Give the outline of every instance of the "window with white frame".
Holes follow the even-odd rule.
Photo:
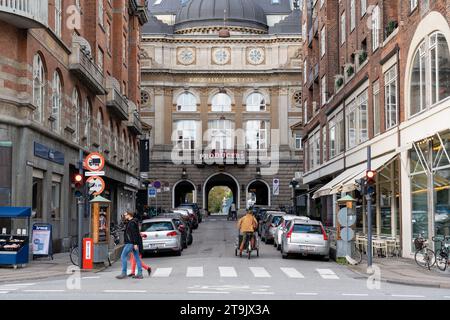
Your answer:
[[[104,5],[103,0],[98,0],[98,22],[102,27],[104,24]]]
[[[361,143],[365,142],[368,138],[368,106],[367,108],[368,94],[366,90],[355,99],[347,106],[347,133],[348,149],[352,148]]]
[[[99,47],[97,50],[97,65],[100,70],[103,71],[104,59],[104,54],[101,48]]]
[[[62,17],[62,13],[61,0],[55,0],[55,5],[54,3],[55,9],[55,34],[59,37],[61,37]]]
[[[376,51],[379,47],[380,43],[380,35],[379,37],[380,31],[380,9],[378,5],[373,9],[372,16],[372,21],[371,25],[372,29],[372,47],[373,51]]]
[[[81,106],[80,100],[80,96],[76,87],[73,91],[72,98],[72,105],[73,113],[75,118],[73,123],[75,127],[74,129],[74,133],[73,137],[75,142],[78,142],[80,137],[80,104]]]
[[[37,121],[42,122],[44,110],[45,100],[45,90],[46,86],[45,79],[45,71],[43,62],[41,57],[39,54],[35,54],[33,61],[33,103],[36,108],[33,112],[33,118]]]
[[[177,100],[177,111],[184,112],[196,112],[197,110],[197,100],[195,96],[192,93],[188,92],[182,92],[184,93],[180,94]]]
[[[326,126],[323,126],[322,129],[322,163],[325,163],[327,160],[327,130]]]
[[[305,58],[304,65],[303,75],[304,77],[304,82],[306,85],[308,77],[307,66],[307,61]]]
[[[325,55],[326,51],[326,29],[324,26],[321,30],[320,37],[320,47],[321,57],[323,57]]]
[[[300,132],[296,131],[298,132],[294,132],[294,146],[295,150],[302,150],[302,136],[301,132]]]
[[[350,30],[353,31],[355,29],[356,25],[356,5],[355,0],[350,0]]]
[[[381,130],[381,126],[380,113],[381,112],[380,107],[380,85],[378,79],[377,81],[373,83],[373,124],[374,136],[379,134]]]
[[[346,17],[345,10],[341,15],[341,20],[340,27],[341,33],[340,31],[341,39],[341,44],[344,44],[346,40]]]
[[[313,136],[313,160],[314,168],[320,166],[320,162],[321,146],[321,132],[319,129]]]
[[[252,93],[247,97],[246,104],[246,111],[252,112],[256,112],[265,111],[266,109],[266,102],[265,98],[261,93],[255,92],[256,93]]]
[[[327,80],[325,75],[321,80],[321,98],[322,106],[326,104],[327,102]]]
[[[259,120],[250,120],[245,123],[246,137],[246,145],[248,150],[267,150],[269,141],[269,134],[270,126],[269,121]]]
[[[224,93],[217,93],[212,99],[212,111],[215,112],[231,112],[231,104],[232,102],[230,96]]]
[[[51,127],[53,131],[58,132],[60,131],[61,121],[61,114],[63,97],[62,94],[62,87],[60,78],[59,74],[56,70],[54,73],[52,85],[52,100],[51,98],[52,103],[51,114],[53,119]]]
[[[305,100],[304,103],[304,123],[306,124],[308,121],[308,100]]]
[[[361,0],[360,4],[361,8],[361,17],[362,17],[366,14],[367,10],[367,0]]]
[[[412,116],[428,108],[450,96],[450,52],[448,43],[444,35],[439,32],[434,32],[425,38],[419,46],[414,55],[412,64],[410,90],[410,106],[409,115]]]
[[[195,145],[197,134],[197,121],[193,120],[182,120],[174,122],[174,126],[176,131],[176,139],[175,143],[180,150],[191,150],[195,149]]]
[[[86,146],[90,147],[91,141],[91,132],[92,114],[91,105],[88,99],[86,99],[84,105],[83,120],[84,118],[84,134],[86,141]]]
[[[315,168],[314,151],[314,143],[313,136],[311,136],[308,141],[308,154],[309,166],[309,170],[313,170]]]
[[[208,122],[209,136],[210,147],[215,150],[229,150],[234,149],[234,122],[229,120],[212,120]]]
[[[328,123],[329,133],[329,158],[331,159],[342,153],[344,151],[345,143],[345,136],[344,127],[343,112],[341,111],[331,118]]]
[[[100,147],[98,148],[102,148],[104,147],[102,143],[103,139],[103,128],[104,120],[102,112],[100,108],[97,113],[97,120],[98,138],[98,143]]]
[[[386,129],[389,129],[397,125],[398,121],[398,108],[397,85],[397,66],[395,65],[385,73],[385,121]]]

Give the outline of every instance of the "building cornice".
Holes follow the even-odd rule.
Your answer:
[[[143,35],[141,39],[143,44],[156,42],[171,43],[184,43],[182,44],[190,43],[194,44],[203,43],[207,44],[214,43],[220,44],[243,43],[284,43],[282,42],[291,43],[298,42],[298,45],[302,45],[303,39],[301,35],[278,36],[259,36],[249,35],[237,36],[225,39],[221,38],[218,38],[218,36],[204,36],[192,35],[188,36],[170,35]]]

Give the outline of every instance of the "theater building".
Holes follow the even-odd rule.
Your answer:
[[[146,132],[150,142],[150,168],[147,174],[148,181],[160,180],[167,188],[162,188],[156,199],[150,199],[150,204],[167,207],[174,207],[185,201],[194,201],[204,208],[208,208],[208,194],[214,186],[227,186],[232,192],[236,207],[243,209],[253,200],[257,205],[278,207],[291,205],[294,193],[290,185],[292,178],[299,177],[302,170],[302,127],[297,125],[302,121],[301,101],[302,41],[300,22],[302,12],[289,0],[276,1],[236,0],[210,1],[192,0],[182,4],[178,1],[151,1],[149,8],[151,14],[150,21],[144,26],[141,57],[142,86],[141,117],[152,129]]]

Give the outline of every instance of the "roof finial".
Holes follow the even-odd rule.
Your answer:
[[[227,11],[228,10],[224,9],[224,25],[222,29],[220,30],[219,31],[219,37],[222,38],[228,38],[230,37],[230,33],[228,29],[226,27],[226,15]]]

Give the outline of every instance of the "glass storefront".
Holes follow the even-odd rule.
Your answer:
[[[450,131],[448,131],[434,136],[414,144],[413,148],[410,152],[410,168],[412,211],[412,240],[423,232],[426,237],[430,238],[435,235],[442,236],[446,236],[450,235]]]

